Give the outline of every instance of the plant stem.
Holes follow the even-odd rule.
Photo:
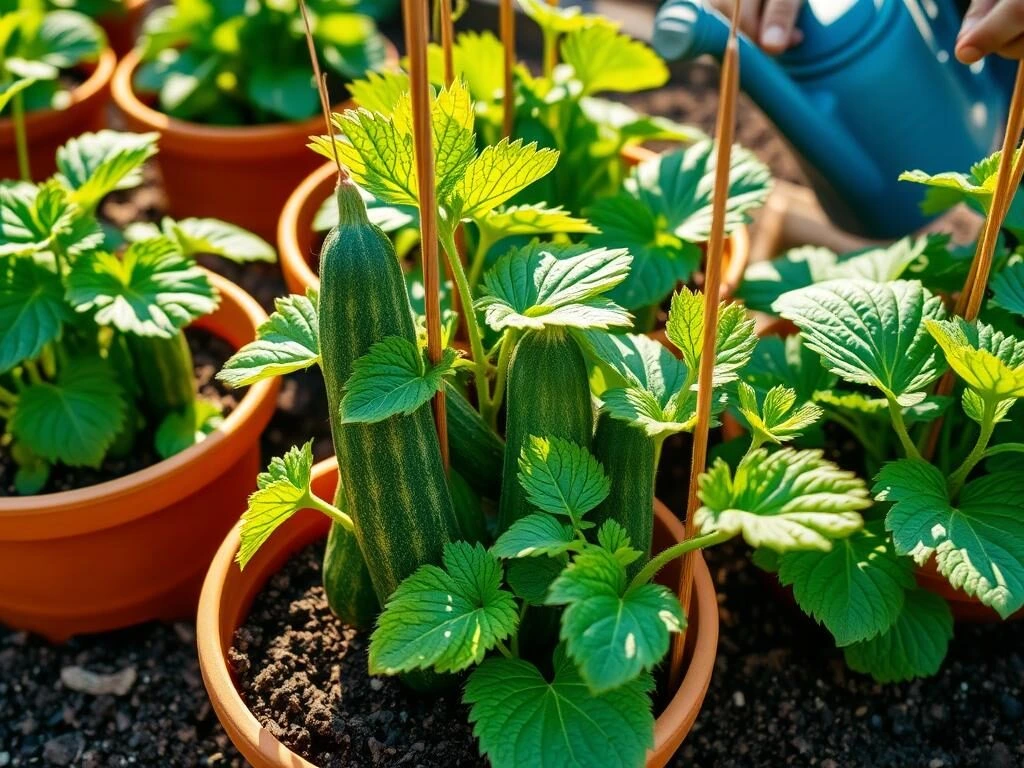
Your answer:
[[[31,384],[35,385],[43,383],[43,379],[35,362],[31,360],[26,360],[21,364],[27,374]]]
[[[511,353],[519,337],[518,331],[509,327],[504,333],[497,363],[497,370],[493,393],[487,403],[482,409],[484,413],[482,414],[492,428],[497,428],[497,419],[504,397],[505,382]]]
[[[1024,453],[1024,443],[1005,443],[987,449],[983,454],[983,458],[987,458],[1001,454],[1015,452]]]
[[[354,524],[352,518],[347,514],[331,504],[319,498],[310,491],[306,497],[302,506],[316,510],[322,513],[343,527],[349,532],[354,532]]]
[[[962,464],[948,479],[947,484],[951,499],[955,499],[970,473],[983,458],[995,428],[995,412],[997,404],[990,398],[986,398],[980,431],[976,443]]]
[[[691,551],[724,542],[729,539],[730,535],[722,532],[714,531],[710,533],[694,537],[678,543],[661,552],[649,561],[645,567],[636,575],[630,584],[631,588],[650,582],[657,573],[666,565],[673,560]]]
[[[18,401],[17,395],[0,385],[0,403],[5,403],[13,406]]]
[[[471,291],[475,291],[482,276],[486,260],[487,253],[496,241],[494,231],[482,221],[476,221],[479,235],[470,270],[469,277],[469,286]]]
[[[487,378],[487,359],[484,353],[482,337],[473,306],[473,296],[455,243],[453,228],[446,222],[439,222],[439,237],[451,268],[452,275],[455,280],[466,321],[466,325],[474,366],[474,378],[479,404],[483,407],[490,402],[490,396]]]
[[[28,182],[32,181],[25,122],[25,113],[22,93],[15,94],[12,101],[13,119],[15,131],[16,148],[19,172],[22,181]]]
[[[495,646],[502,654],[506,658],[510,659],[517,658],[517,655],[512,653],[505,644],[505,643],[501,641],[497,641]],[[514,642],[517,642],[519,636],[515,636]]]
[[[902,408],[894,398],[887,396],[887,400],[891,419],[893,426],[902,444],[906,457],[919,460],[922,458],[916,446],[909,436],[902,412]]]
[[[555,33],[545,28],[543,31],[543,71],[546,78],[551,79],[553,75],[553,71],[557,63],[557,51],[558,35]]]

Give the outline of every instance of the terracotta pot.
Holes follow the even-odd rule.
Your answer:
[[[312,223],[319,208],[332,192],[335,176],[333,165],[327,164],[319,168],[303,180],[288,199],[282,212],[277,231],[277,240],[282,270],[289,289],[292,293],[304,293],[307,287],[319,288],[317,269],[319,254],[314,253]],[[722,291],[723,298],[729,298],[740,283],[748,263],[750,254],[750,239],[747,227],[741,227],[726,241]],[[623,160],[631,166],[656,155],[651,151],[637,146],[623,153]],[[655,331],[652,335],[662,341],[666,341],[663,331]]]
[[[274,380],[253,385],[217,432],[180,454],[127,476],[81,489],[37,496],[0,499],[0,623],[39,633],[56,642],[75,634],[111,630],[153,619],[174,619],[193,616],[204,574],[216,549],[244,510],[261,464],[259,435],[275,410],[279,382]],[[267,318],[263,311],[243,290],[213,273],[211,279],[222,295],[219,310],[194,324],[220,336],[236,348],[254,339],[257,326]]]
[[[268,239],[272,238],[283,206],[297,184],[322,163],[322,158],[307,148],[308,136],[324,133],[323,117],[318,116],[302,122],[249,126],[207,126],[170,117],[144,102],[135,94],[132,83],[133,75],[140,62],[137,52],[130,52],[121,61],[114,76],[112,90],[114,102],[123,115],[128,129],[135,131],[158,131],[161,135],[159,161],[171,215],[177,218],[194,216],[215,217],[235,223]]]
[[[116,65],[116,54],[109,48],[102,52],[97,63],[82,70],[89,73],[87,79],[71,91],[69,106],[60,110],[38,110],[27,113],[25,120],[31,170],[34,179],[41,181],[56,171],[55,154],[57,149],[71,138],[86,132],[97,131],[107,126],[107,108],[110,96],[111,81]],[[8,116],[0,120],[0,179],[19,179],[14,123],[13,119]]]
[[[109,45],[120,58],[128,54],[135,46],[137,36],[146,8],[148,0],[124,0],[121,9],[116,13],[101,17],[97,20],[106,33]]]
[[[239,695],[226,656],[236,629],[243,624],[254,599],[267,582],[295,552],[326,535],[329,523],[322,514],[307,509],[290,519],[263,546],[243,573],[233,560],[240,544],[237,528],[226,537],[212,564],[203,587],[197,623],[197,639],[201,671],[214,708],[234,745],[255,768],[313,768],[312,764],[292,752],[256,720]],[[691,661],[681,686],[655,723],[655,749],[648,753],[647,767],[659,768],[668,762],[693,725],[709,685],[717,650],[718,632],[717,599],[709,571],[702,558],[696,558],[695,607],[690,616],[690,636],[695,644]],[[683,538],[683,526],[666,507],[656,501],[655,548],[662,548]],[[312,485],[319,496],[332,497],[337,480],[337,465],[333,459],[315,465]],[[674,586],[679,576],[678,560],[663,571],[658,580]]]

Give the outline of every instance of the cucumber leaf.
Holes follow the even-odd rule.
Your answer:
[[[569,517],[577,529],[585,514],[599,505],[610,493],[610,482],[601,465],[589,451],[572,442],[555,437],[545,438],[531,435],[519,459],[519,481],[526,493],[528,501],[539,509],[550,514]]]
[[[410,89],[408,73],[395,70],[386,70],[381,72],[367,71],[363,77],[349,82],[347,86],[352,99],[357,106],[385,116],[391,116],[398,104]]]
[[[582,84],[584,96],[605,91],[632,92],[661,87],[668,81],[669,71],[664,61],[647,45],[626,35],[607,25],[593,25],[575,31],[563,38],[561,45],[562,60],[573,68],[575,77]]]
[[[993,302],[999,306],[1018,315],[1024,316],[1024,262],[1018,262],[1001,270],[992,280],[990,286],[993,292]]]
[[[305,369],[320,362],[317,294],[314,289],[308,289],[306,296],[294,295],[275,299],[275,312],[258,327],[255,340],[242,347],[227,361],[216,377],[232,387],[248,386],[261,380]]]
[[[1024,342],[1001,332],[983,323],[969,323],[961,318],[954,318],[949,321],[925,320],[927,330],[941,348],[949,365],[971,390],[975,392],[983,399],[995,401],[1024,397]]]
[[[561,622],[561,639],[592,694],[598,695],[617,688],[633,680],[659,663],[668,650],[671,633],[681,631],[686,622],[678,598],[667,588],[654,584],[628,586],[625,566],[611,553],[602,548],[589,548],[577,556],[550,587],[546,604],[566,606]]]
[[[632,547],[629,535],[625,528],[614,519],[608,519],[600,527],[597,534],[598,544],[624,566],[628,566],[641,557],[642,553]]]
[[[507,562],[507,581],[514,594],[528,604],[539,606],[544,604],[549,587],[559,575],[567,563],[567,557],[563,555],[535,558],[512,559]]]
[[[887,463],[878,475],[874,488],[878,500],[893,503],[886,517],[886,528],[892,533],[896,552],[913,557],[922,566],[934,556],[938,570],[953,586],[994,609],[1005,619],[1024,605],[1024,473],[1017,471],[996,472],[971,481],[963,488],[955,505],[949,498],[945,476],[933,465],[920,460],[905,459]]]
[[[801,435],[802,431],[815,424],[823,414],[822,408],[811,402],[805,402],[795,409],[797,398],[796,391],[783,385],[775,386],[767,392],[760,404],[754,388],[744,382],[738,384],[739,410],[757,439],[764,442],[779,444],[789,441]]]
[[[257,475],[257,490],[251,494],[240,522],[240,546],[235,558],[241,569],[245,568],[259,549],[278,527],[300,510],[309,506],[313,496],[310,484],[313,461],[311,440],[301,447],[292,447],[284,456],[273,458],[266,471]]]
[[[29,60],[40,61],[61,70],[69,69],[84,61],[94,61],[105,47],[104,33],[92,20],[80,13],[68,10],[53,10],[45,13],[38,28],[33,35],[27,37],[22,55]]]
[[[164,460],[202,441],[220,427],[223,423],[223,417],[219,406],[207,400],[197,398],[192,406],[179,411],[172,412],[165,416],[157,428],[155,439],[155,446],[158,453]]]
[[[837,646],[843,647],[872,638],[889,630],[903,612],[905,592],[914,588],[912,560],[897,556],[880,523],[870,524],[846,538],[834,541],[831,551],[787,552],[780,557],[778,575],[783,586],[792,586],[795,599],[802,609],[824,625],[834,636]]]
[[[545,33],[558,35],[580,30],[595,25],[610,27],[614,28],[614,24],[608,19],[602,16],[594,14],[584,14],[580,6],[571,6],[561,7],[557,5],[552,5],[544,0],[519,0],[519,5],[525,14],[535,22]]]
[[[925,321],[944,317],[941,298],[932,295],[916,281],[899,281],[881,284],[859,279],[828,281],[785,294],[773,304],[774,311],[798,325],[807,347],[821,355],[828,369],[848,382],[876,387],[889,399],[905,406],[919,402],[924,396],[924,391],[944,370],[934,341],[926,330]]]
[[[750,547],[765,547],[780,552],[799,550],[831,551],[834,540],[851,535],[863,527],[860,511],[871,506],[866,487],[860,479],[823,458],[821,450],[798,451],[786,448],[770,454],[762,447],[747,454],[733,473],[726,462],[719,458],[701,478],[699,495],[703,506],[696,512],[696,522],[702,532],[719,531],[734,535],[741,534]]]
[[[418,669],[433,669],[439,672],[457,672],[482,661],[486,653],[512,634],[518,626],[519,613],[513,594],[502,588],[502,569],[500,562],[480,545],[457,542],[445,544],[442,568],[432,565],[424,565],[402,582],[386,604],[371,639],[369,654],[369,673],[391,675]]]
[[[392,336],[374,344],[367,353],[355,361],[352,374],[345,386],[345,394],[339,406],[341,423],[376,423],[399,414],[410,415],[428,402],[444,385],[445,378],[454,375],[456,362],[461,354],[451,347],[443,349],[442,358],[436,365],[425,360],[423,351],[416,345],[401,337]]]
[[[649,695],[654,686],[650,675],[644,675],[614,690],[595,696],[590,691],[563,647],[555,650],[553,679],[549,681],[532,663],[519,659],[492,658],[486,661],[471,673],[462,699],[470,706],[470,718],[481,749],[494,768],[514,768],[536,764],[540,755],[572,755],[572,764],[582,766],[599,765],[605,768],[630,768],[642,764],[647,750],[653,746],[654,722]]]
[[[722,303],[719,308],[713,385],[720,386],[735,381],[740,371],[749,361],[757,342],[754,320],[741,305]],[[666,329],[669,341],[679,350],[685,364],[690,371],[699,370],[703,342],[705,301],[703,293],[684,287],[673,296]]]
[[[569,550],[576,540],[575,534],[571,527],[562,523],[556,518],[544,513],[534,513],[516,521],[502,534],[491,548],[491,553],[496,557],[504,559],[559,555]]]
[[[628,386],[623,388],[609,389],[602,393],[603,408],[614,418],[628,422],[644,430],[649,437],[658,438],[682,432],[691,432],[697,424],[697,397],[694,389],[680,390],[660,398],[649,390],[636,386]],[[716,418],[727,406],[726,392],[716,392],[711,403],[711,427],[720,426]]]
[[[895,623],[886,631],[868,640],[844,647],[845,661],[852,670],[868,674],[881,683],[895,683],[919,677],[928,677],[937,673],[947,652],[949,642],[953,634],[953,619],[948,604],[940,597],[922,589],[913,589],[906,592],[904,605]]]
[[[104,360],[98,358],[70,360],[55,382],[42,382],[32,384],[19,393],[19,399],[9,424],[12,436],[34,454],[51,463],[62,462],[70,466],[98,467],[123,425],[126,415],[126,405],[122,390],[112,369]]]
[[[465,167],[465,171],[454,187],[447,205],[460,218],[472,219],[480,217],[508,201],[518,193],[553,170],[558,158],[558,151],[539,147],[536,142],[526,144],[520,139],[511,142],[505,137],[498,144],[487,147]]]
[[[0,187],[0,255],[28,255],[58,248],[73,257],[98,247],[102,244],[104,237],[94,217],[84,215],[78,205],[69,200],[67,191],[58,182],[51,180],[39,186],[24,183]]]
[[[478,217],[477,222],[496,241],[507,237],[556,234],[595,234],[598,230],[585,219],[575,217],[561,207],[549,208],[545,203],[512,206],[489,211],[482,218]]]
[[[103,130],[96,133],[87,133],[71,139],[57,150],[56,160],[58,171],[58,178],[72,193],[71,199],[85,210],[92,210],[109,193],[115,190],[132,188],[142,183],[142,165],[156,153],[159,134],[155,133],[142,134]]]
[[[177,221],[165,217],[162,225],[164,234],[178,243],[181,252],[188,257],[204,254],[219,256],[237,263],[257,261],[273,263],[277,257],[275,249],[263,239],[242,228],[230,223],[210,218],[189,218]]]
[[[649,392],[663,405],[667,403],[667,399],[683,387],[687,376],[687,368],[666,346],[643,334],[615,334],[602,331],[588,330],[579,333],[578,337],[589,360],[600,368],[609,388],[636,386]],[[596,395],[601,396],[602,392],[597,390]]]
[[[64,288],[57,275],[31,258],[8,257],[0,259],[0,327],[5,329],[0,341],[0,375],[25,360],[32,360],[39,356],[46,345],[60,337],[63,323],[71,319],[71,314],[64,301]]]
[[[132,243],[120,257],[99,251],[84,255],[76,261],[67,277],[67,300],[78,313],[92,313],[96,324],[109,325],[129,334],[170,338],[189,323],[215,310],[220,300],[206,273],[190,259],[182,256],[176,244],[163,237],[156,239]]]
[[[631,315],[603,295],[623,280],[630,270],[631,258],[624,249],[610,250],[604,248],[589,250],[584,245],[562,246],[535,241],[527,246],[513,250],[500,258],[484,277],[485,296],[475,302],[476,309],[483,312],[487,323],[496,332],[506,328],[539,329],[555,326],[582,328],[603,328],[630,324]]]

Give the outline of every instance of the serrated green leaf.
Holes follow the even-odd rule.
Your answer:
[[[255,340],[242,347],[227,361],[216,377],[232,387],[248,386],[261,380],[305,369],[320,362],[317,294],[313,289],[309,289],[306,296],[293,295],[276,299],[274,313],[258,327]]]
[[[964,382],[968,386],[984,399],[996,401],[1024,397],[1024,343],[981,322],[969,323],[961,318],[954,318],[949,321],[925,320],[928,331],[942,350],[949,365]]]
[[[886,529],[892,532],[896,552],[912,556],[921,566],[935,556],[937,569],[952,585],[993,608],[1005,619],[1024,605],[1024,473],[1014,471],[996,472],[971,481],[963,488],[955,505],[950,500],[945,476],[933,465],[920,460],[904,459],[886,464],[878,475],[874,488],[878,500],[893,503],[886,517]]]
[[[309,505],[312,494],[310,486],[313,461],[311,440],[300,448],[296,446],[289,449],[283,457],[274,457],[266,471],[257,476],[257,490],[249,496],[247,507],[240,520],[240,546],[235,558],[241,569],[245,567],[263,544],[277,528],[299,511]]]
[[[396,70],[368,71],[362,78],[351,81],[347,85],[350,95],[357,106],[385,116],[393,115],[395,108],[410,89],[408,73]]]
[[[739,372],[749,361],[757,342],[754,319],[750,317],[741,305],[721,303],[719,308],[713,385],[718,387],[736,380]],[[705,302],[703,293],[684,287],[673,296],[666,329],[669,340],[678,349],[688,369],[695,371],[699,369],[703,343]]]
[[[71,10],[50,10],[43,15],[38,27],[28,40],[22,53],[27,59],[40,61],[62,70],[71,68],[84,61],[93,61],[98,57],[105,44],[104,32],[89,17]]]
[[[183,254],[190,257],[202,254],[219,256],[237,263],[257,261],[274,263],[277,258],[276,250],[263,239],[242,228],[230,223],[210,218],[189,218],[184,220],[174,221],[165,218],[163,225],[166,234],[177,242]]]
[[[599,126],[603,129],[617,134],[616,144],[622,143],[631,144],[653,141],[669,141],[690,143],[709,138],[698,127],[681,124],[664,117],[644,114],[619,101],[589,96],[579,100],[579,107],[588,121]]]
[[[245,81],[244,94],[254,106],[280,119],[287,121],[299,121],[307,119],[316,113],[319,106],[319,101],[311,73],[306,68],[298,66],[282,67],[276,62],[254,62]]]
[[[483,30],[482,32],[470,31],[460,32],[456,38],[453,50],[454,72],[465,81],[470,94],[479,109],[481,103],[492,103],[499,99],[504,88],[503,60],[504,56],[502,43],[490,30]],[[428,51],[428,61],[431,80],[434,84],[441,85],[444,81],[444,53],[440,45],[432,44]]]
[[[410,415],[432,399],[444,384],[445,377],[454,375],[456,362],[460,353],[452,348],[444,348],[441,361],[434,365],[428,364],[418,346],[401,337],[392,336],[374,344],[367,353],[355,361],[353,372],[345,387],[345,394],[340,404],[340,423],[375,423],[399,414]]]
[[[592,224],[585,219],[575,217],[569,212],[560,207],[550,208],[544,203],[520,205],[490,211],[477,221],[495,241],[508,237],[562,234],[592,234],[598,231]]]
[[[431,565],[424,565],[402,582],[386,604],[371,639],[369,654],[370,674],[396,674],[417,669],[433,669],[439,672],[457,672],[482,661],[486,653],[517,630],[519,617],[513,594],[501,588],[502,565],[480,545],[457,542],[446,544],[443,557],[444,569]]]
[[[4,330],[0,343],[0,374],[4,373],[22,361],[35,359],[41,354],[45,345],[59,338],[63,323],[72,317],[63,298],[64,289],[58,276],[30,258],[7,257],[0,260],[0,325]]]
[[[544,30],[556,34],[563,34],[583,29],[595,25],[616,28],[612,21],[602,16],[594,14],[585,14],[580,6],[571,6],[561,7],[557,5],[552,5],[544,0],[519,0],[519,5],[525,14]]]
[[[755,391],[746,381],[738,384],[739,409],[751,430],[759,441],[780,444],[800,436],[802,431],[816,423],[823,414],[821,407],[808,401],[795,408],[797,400],[796,391],[782,385],[775,386],[766,393],[760,404]]]
[[[606,390],[601,396],[604,408],[613,418],[631,423],[642,429],[649,437],[658,438],[682,432],[690,432],[695,428],[697,420],[696,407],[696,393],[692,390],[675,392],[662,403],[649,391],[636,386]],[[723,392],[716,394],[712,402],[710,427],[720,426],[716,418],[724,409],[727,403],[727,395]]]
[[[169,338],[191,322],[214,311],[220,301],[206,273],[191,260],[182,256],[176,244],[165,238],[132,243],[121,257],[98,251],[84,255],[77,260],[67,278],[67,300],[78,313],[92,313],[96,324],[112,326],[123,332],[143,336]]]
[[[508,585],[516,595],[530,605],[543,605],[550,585],[560,574],[567,563],[567,557],[562,555],[555,557],[546,557],[515,559],[509,560],[506,564]]]
[[[500,536],[491,549],[492,554],[503,559],[558,555],[568,551],[577,539],[571,527],[559,522],[557,518],[541,513],[534,513],[516,521]]]
[[[577,336],[589,360],[601,368],[605,380],[609,388],[636,386],[651,393],[661,405],[667,405],[669,398],[684,386],[687,375],[686,367],[666,346],[647,336],[638,334],[616,334],[596,330],[582,332]],[[600,397],[603,392],[594,392]]]
[[[513,250],[500,258],[484,278],[485,296],[475,303],[476,309],[483,312],[487,323],[497,332],[509,328],[538,329],[555,326],[582,328],[604,328],[629,324],[632,320],[628,313],[602,295],[624,280],[632,260],[625,250],[588,249],[584,246],[560,246],[533,241],[529,246]]]
[[[219,406],[207,400],[197,398],[193,406],[169,414],[162,420],[157,429],[155,437],[155,447],[161,458],[168,458],[200,442],[223,425],[223,417]]]
[[[549,682],[533,664],[519,659],[489,658],[469,676],[463,698],[470,707],[470,718],[481,749],[494,768],[516,768],[536,764],[547,755],[566,768],[583,768],[600,765],[604,768],[633,768],[643,763],[646,750],[653,746],[654,719],[648,694],[653,687],[651,676],[646,675],[599,696],[592,694],[561,646],[555,653],[553,679]]]
[[[478,218],[508,201],[518,193],[552,171],[559,156],[556,150],[538,147],[536,142],[526,144],[520,139],[514,141],[504,138],[496,145],[488,146],[465,167],[464,173],[451,190],[451,199],[446,201],[449,207],[459,212],[460,217],[469,219]]]
[[[625,528],[614,519],[608,519],[600,527],[597,534],[598,544],[607,551],[620,563],[624,566],[628,566],[641,557],[642,553],[632,547],[629,535]]]
[[[772,335],[759,338],[749,362],[741,371],[741,378],[761,393],[765,393],[774,386],[781,384],[794,390],[799,400],[806,401],[813,399],[818,391],[831,389],[838,379],[823,366],[818,355],[806,347],[798,333],[784,338]]]
[[[594,25],[571,33],[564,38],[561,45],[562,60],[573,68],[575,76],[582,84],[585,95],[606,91],[632,92],[660,87],[668,81],[669,71],[663,60],[647,45],[604,25]]]
[[[853,670],[871,675],[879,683],[893,683],[936,674],[945,658],[949,642],[953,634],[953,620],[948,604],[940,597],[921,589],[913,589],[906,593],[903,609],[890,629],[869,640],[854,644],[843,649],[846,662]]]
[[[103,236],[98,224],[92,216],[85,215],[79,206],[68,199],[68,193],[58,182],[51,180],[39,186],[24,183],[0,187],[0,255],[28,255],[59,248],[72,258],[102,245]]]
[[[993,292],[992,301],[999,306],[1013,313],[1024,316],[1024,262],[1019,262],[1002,269],[992,280],[990,286]]]
[[[842,470],[822,457],[821,451],[812,450],[798,451],[788,448],[770,454],[762,447],[744,456],[734,475],[724,460],[718,459],[700,479],[699,495],[703,506],[696,512],[696,522],[702,532],[718,531],[734,535],[740,533],[751,547],[765,547],[780,552],[796,550],[831,550],[834,539],[846,537],[861,529],[863,522],[860,511],[872,505],[864,483],[852,473]]]
[[[125,421],[126,406],[121,388],[113,371],[105,361],[98,359],[72,359],[53,383],[43,382],[32,384],[19,393],[19,399],[9,424],[12,435],[36,455],[52,463],[59,461],[70,466],[98,467]]]
[[[925,328],[925,320],[942,318],[944,314],[941,298],[932,295],[916,281],[895,281],[884,285],[856,278],[819,284],[785,294],[773,304],[775,311],[799,327],[806,345],[820,355],[830,370],[848,382],[876,387],[888,398],[908,406],[922,399],[924,389],[942,373],[943,367],[934,341]]]
[[[158,133],[127,133],[108,130],[103,130],[96,133],[89,133],[73,138],[57,150],[56,161],[60,180],[73,191],[72,200],[86,210],[93,210],[103,197],[114,190],[131,188],[139,185],[142,181],[141,169],[146,160],[156,154]]]
[[[526,493],[528,501],[539,509],[550,514],[568,516],[576,526],[586,513],[598,506],[610,493],[610,482],[601,465],[590,452],[572,442],[555,437],[547,438],[531,435],[519,459],[519,481]]]
[[[800,607],[828,629],[840,647],[867,640],[889,630],[897,620],[903,609],[905,591],[914,587],[912,560],[897,556],[881,524],[868,525],[845,539],[834,540],[832,549],[826,552],[814,551],[783,553],[779,563],[779,579],[784,586],[792,586],[794,596]]]

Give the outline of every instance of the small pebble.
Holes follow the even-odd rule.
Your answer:
[[[744,707],[746,703],[744,694],[740,691],[733,692],[732,700],[735,707],[740,708]]]
[[[107,695],[123,696],[128,693],[137,680],[137,673],[135,667],[131,666],[112,674],[95,673],[77,666],[71,666],[62,668],[60,678],[63,685],[71,690],[96,696]]]
[[[71,765],[77,758],[83,747],[81,737],[78,733],[68,733],[49,740],[43,746],[43,758],[52,765],[61,766]]]
[[[384,681],[379,678],[370,678],[370,687],[375,691],[380,691],[384,686]]]
[[[945,764],[944,760],[940,758],[934,758],[928,763],[929,768],[944,768]]]

